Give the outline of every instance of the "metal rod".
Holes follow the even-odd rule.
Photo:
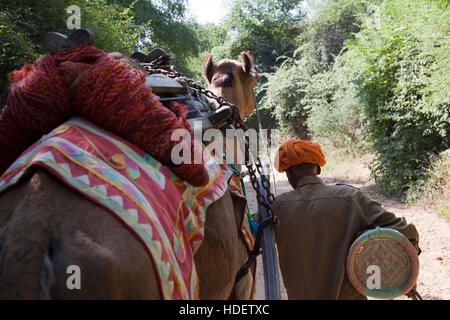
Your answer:
[[[266,300],[280,300],[280,291],[278,267],[278,256],[275,244],[275,233],[273,224],[270,224],[263,229],[261,248],[262,246],[262,255],[264,279]],[[264,221],[269,218],[272,219],[267,209],[264,205],[258,204],[259,221]],[[258,177],[258,183],[263,197],[267,198],[267,193],[261,182],[261,177]]]

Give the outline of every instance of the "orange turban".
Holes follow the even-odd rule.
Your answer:
[[[304,140],[290,140],[280,146],[278,152],[275,157],[275,166],[279,172],[283,172],[293,165],[304,163],[309,163],[316,164],[322,167],[326,164],[325,156],[324,155],[319,144]]]

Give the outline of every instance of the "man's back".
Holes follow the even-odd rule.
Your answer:
[[[277,228],[277,243],[284,282],[290,299],[364,299],[353,287],[347,278],[345,271],[345,261],[348,250],[358,233],[377,226],[393,228],[403,233],[410,239],[418,241],[418,235],[414,225],[408,225],[404,219],[395,217],[392,213],[388,212],[378,203],[367,197],[358,189],[344,185],[325,185],[317,176],[304,176],[296,185],[295,190],[284,194],[277,198],[273,207],[275,214],[279,217],[280,223]]]

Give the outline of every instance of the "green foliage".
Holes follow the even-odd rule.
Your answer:
[[[449,33],[449,11],[441,9],[435,2],[412,0],[394,0],[383,2],[372,17],[368,18],[357,38],[349,47],[349,54],[361,59],[359,66],[361,75],[358,88],[360,97],[364,104],[364,112],[367,120],[366,137],[372,144],[377,157],[372,166],[372,173],[380,190],[401,197],[420,179],[425,178],[432,156],[450,147],[450,106],[448,89],[450,85],[448,62],[450,58],[448,45]]]
[[[309,136],[305,125],[305,121],[307,117],[307,104],[305,100],[308,89],[312,83],[312,76],[316,71],[318,63],[306,55],[304,58],[299,60],[291,59],[287,59],[275,73],[271,74],[265,74],[267,81],[263,87],[266,93],[262,101],[262,107],[272,111],[280,125],[280,129],[287,131],[292,131],[300,137],[305,138]]]
[[[259,71],[264,72],[273,71],[275,67],[279,65],[278,57],[292,54],[296,47],[296,38],[301,32],[301,26],[300,22],[304,16],[300,6],[302,0],[256,0],[252,1],[240,0],[235,0],[232,9],[225,22],[225,26],[228,31],[228,39],[222,46],[214,48],[213,53],[219,58],[237,58],[241,51],[250,51],[257,59],[256,63]]]
[[[2,21],[2,25],[4,23],[12,27],[17,32],[21,33],[34,45],[30,46],[35,50],[41,49],[42,39],[46,32],[51,31],[63,31],[66,27],[66,19],[68,15],[64,9],[73,3],[69,1],[59,0],[54,1],[48,0],[39,1],[25,0],[18,0],[14,1],[0,0],[0,6],[2,9],[2,13],[9,16],[9,21]]]
[[[427,179],[419,179],[409,191],[407,197],[407,203],[416,203],[428,207],[436,206],[435,210],[441,215],[450,218],[450,148],[437,156],[431,157],[432,165],[427,171]]]
[[[0,86],[2,90],[0,101],[2,107],[6,99],[8,82],[7,74],[13,70],[21,67],[24,62],[31,62],[46,51],[42,44],[42,38],[49,30],[68,34],[72,31],[67,29],[66,22],[69,15],[65,9],[71,5],[78,5],[81,10],[81,27],[91,29],[95,35],[95,46],[108,52],[117,51],[129,55],[137,49],[146,52],[158,46],[162,47],[175,57],[174,62],[178,68],[189,76],[200,75],[189,68],[191,59],[198,56],[199,42],[195,31],[192,26],[183,21],[186,0],[171,0],[155,3],[150,1],[112,0],[45,0],[41,1],[21,0],[13,1],[1,0],[0,31],[0,57],[1,61]]]
[[[433,163],[430,159],[450,147],[450,103],[449,98],[450,78],[449,23],[449,11],[442,1],[394,0],[377,1],[329,0],[318,5],[301,38],[303,42],[296,52],[294,58],[287,59],[275,73],[267,75],[266,94],[262,101],[265,109],[272,110],[282,129],[292,130],[301,137],[311,134],[319,138],[326,138],[336,146],[354,150],[361,144],[362,134],[377,153],[371,169],[379,190],[404,199],[411,188],[419,181],[426,181]]]
[[[217,47],[221,45],[226,41],[227,37],[227,30],[222,26],[209,23],[210,24],[201,25],[195,22],[190,22],[190,24],[195,31],[197,35],[199,42],[199,51],[203,53],[208,52],[213,48]]]
[[[123,7],[117,4],[112,3],[108,4],[108,1],[104,0],[87,1],[79,0],[70,2],[73,4],[78,2],[81,9],[81,27],[91,29],[95,35],[95,46],[96,46],[108,52],[118,51],[124,54],[129,55],[141,46],[140,41],[147,33],[148,24],[137,24],[133,15],[133,7],[131,3],[129,7]]]
[[[191,25],[187,23],[183,20],[185,12],[186,0],[168,0],[162,1],[132,0],[109,0],[110,3],[118,3],[125,7],[131,6],[131,14],[135,17],[137,25],[146,25],[147,34],[140,38],[144,51],[149,51],[156,47],[162,47],[175,58],[173,62],[181,72],[182,71],[188,75],[190,73],[189,66],[189,60],[199,55],[199,43],[196,32]]]
[[[137,25],[134,20],[131,10],[134,7],[125,7],[103,0],[86,1],[80,0],[70,0],[42,1],[20,0],[13,3],[9,2],[2,2],[3,15],[9,17],[6,21],[2,21],[2,25],[13,29],[24,36],[32,44],[30,49],[37,53],[42,53],[46,51],[42,44],[42,40],[45,34],[50,31],[55,31],[67,34],[71,32],[67,27],[66,22],[69,15],[65,9],[71,5],[78,5],[81,10],[81,27],[90,29],[94,32],[96,39],[94,44],[106,51],[119,50],[123,51],[128,54],[138,45],[138,40],[145,35],[145,29],[146,25]]]
[[[66,22],[69,15],[65,10],[69,5],[78,5],[81,10],[81,27],[90,28],[96,35],[95,45],[107,51],[120,51],[128,55],[140,45],[139,41],[145,34],[146,25],[136,25],[130,9],[116,4],[110,4],[105,0],[94,0],[90,1],[76,0],[35,1],[27,0],[20,0],[12,2],[1,0],[2,11],[0,15],[0,84],[2,92],[0,99],[1,107],[6,100],[8,83],[7,74],[15,69],[19,69],[26,62],[30,63],[46,51],[42,44],[43,37],[47,32],[55,31],[67,34],[71,32],[67,29]]]
[[[341,50],[345,40],[353,38],[361,23],[360,15],[366,12],[367,8],[366,2],[351,0],[341,1],[329,0],[318,7],[313,18],[306,26],[301,38],[303,42],[295,52],[294,58],[287,61],[273,74],[267,76],[268,80],[265,86],[267,91],[263,103],[263,107],[273,111],[282,129],[293,131],[297,136],[305,138],[312,134],[318,137],[326,138],[336,145],[350,145],[355,148],[359,139],[360,105],[355,95],[356,91],[351,82],[354,71],[342,65],[332,67],[335,57]]]
[[[1,92],[0,97],[0,110],[3,106],[7,96],[7,88],[9,83],[7,74],[13,70],[21,67],[23,63],[30,62],[38,57],[38,53],[41,49],[40,44],[44,35],[53,24],[59,30],[64,26],[65,20],[58,23],[55,17],[63,15],[64,6],[60,1],[50,2],[42,4],[35,1],[18,0],[13,3],[11,1],[1,0],[0,5],[2,9],[0,16],[0,87]]]
[[[348,66],[342,61],[338,59],[332,70],[317,74],[312,78],[312,82],[307,91],[305,101],[307,105],[308,115],[306,122],[307,126],[311,131],[315,137],[325,139],[332,143],[337,148],[344,148],[351,152],[355,152],[360,146],[362,131],[361,121],[362,117],[362,107],[360,102],[356,95],[358,90],[352,80],[356,77],[355,70]]]
[[[231,11],[226,18],[223,26],[227,31],[227,39],[219,46],[214,47],[211,51],[217,60],[227,58],[239,59],[240,52],[248,51],[254,55],[255,59],[256,69],[260,74],[276,70],[282,63],[284,57],[292,56],[298,44],[297,38],[302,33],[302,26],[301,21],[305,18],[301,6],[302,0],[256,0],[252,1],[234,0]],[[262,107],[257,113],[246,119],[248,126],[258,129],[260,121],[263,128],[272,128],[277,126],[276,117],[272,110]],[[260,104],[265,94],[265,85],[266,78],[262,77],[257,85],[257,104]]]
[[[226,29],[222,26],[217,25],[213,24],[208,24],[202,25],[194,21],[189,21],[187,24],[195,33],[197,37],[199,45],[199,51],[198,55],[190,57],[187,62],[184,71],[185,75],[193,78],[196,82],[205,86],[207,85],[205,80],[202,77],[201,72],[203,60],[213,49],[221,45],[226,41],[227,37],[227,33]],[[217,61],[217,57],[213,58]]]
[[[307,27],[305,33],[301,36],[312,48],[313,51],[320,52],[324,55],[326,64],[331,65],[334,59],[341,51],[346,40],[354,38],[354,34],[358,32],[367,12],[371,10],[372,4],[380,1],[374,0],[330,0],[326,1],[318,1],[316,5],[314,17]]]
[[[3,88],[0,95],[0,103],[1,101],[0,111],[7,96],[7,91],[8,83],[7,73],[13,70],[27,61],[31,61],[37,57],[33,44],[26,35],[21,32],[18,32],[11,16],[7,11],[1,11],[0,16],[0,88]]]

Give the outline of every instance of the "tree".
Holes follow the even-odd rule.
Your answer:
[[[195,56],[190,57],[184,70],[186,75],[206,87],[206,82],[203,78],[201,72],[203,60],[206,55],[210,53],[214,48],[222,45],[226,41],[227,37],[227,30],[221,25],[210,24],[212,23],[202,25],[194,21],[188,21],[187,24],[195,33],[198,39],[199,49],[199,54]]]
[[[265,85],[266,93],[262,101],[262,107],[275,115],[280,127],[285,130],[289,130],[301,138],[307,138],[312,134],[316,136],[329,137],[334,144],[356,143],[354,126],[359,123],[356,99],[351,97],[354,92],[345,92],[349,88],[353,88],[348,84],[349,79],[344,74],[349,72],[341,68],[334,68],[335,56],[340,54],[345,42],[353,38],[355,33],[359,31],[363,16],[366,12],[368,6],[366,1],[352,0],[327,0],[314,7],[314,14],[306,20],[302,32],[299,36],[299,44],[291,58],[286,60],[281,67],[272,74],[267,75],[268,81]],[[351,107],[346,115],[341,101],[336,101],[345,97],[345,105]],[[349,129],[348,134],[342,133]]]
[[[296,38],[301,32],[301,23],[304,16],[300,5],[302,0],[257,0],[253,1],[235,0],[231,10],[225,21],[225,26],[228,31],[228,40],[220,47],[216,47],[213,51],[219,58],[230,57],[237,57],[241,51],[245,50],[250,52],[259,59],[256,61],[259,72],[265,72],[274,71],[280,63],[277,59],[281,56],[291,56],[296,47]]]
[[[225,19],[223,27],[227,32],[227,37],[221,45],[212,48],[215,59],[230,58],[238,59],[240,51],[248,51],[255,56],[255,69],[261,74],[274,72],[282,64],[283,57],[292,55],[297,46],[297,37],[302,31],[302,23],[304,16],[301,5],[304,0],[257,0],[253,1],[235,0],[231,10]],[[259,127],[259,120],[264,128],[272,128],[276,126],[276,120],[271,110],[259,108],[259,119],[256,113],[247,119],[248,125],[255,128]],[[256,89],[257,106],[265,94],[265,76],[261,77]]]
[[[190,58],[198,56],[199,52],[199,42],[195,30],[191,24],[185,22],[184,18],[187,0],[167,0],[163,1],[135,0],[110,0],[109,3],[118,3],[126,7],[131,6],[132,13],[138,25],[148,25],[147,33],[140,39],[145,50],[149,51],[156,47],[161,47],[174,57],[174,63],[181,71],[190,73],[188,66]]]
[[[13,70],[21,67],[24,62],[31,62],[47,51],[42,45],[43,36],[50,31],[54,31],[68,34],[72,31],[67,29],[66,21],[69,15],[65,9],[71,5],[78,5],[81,10],[81,27],[91,29],[94,33],[96,39],[94,45],[108,52],[119,51],[128,55],[137,50],[147,52],[156,47],[162,47],[174,57],[174,62],[179,69],[189,75],[193,75],[188,65],[191,58],[198,55],[199,43],[194,29],[188,24],[183,22],[186,0],[168,0],[159,2],[155,5],[152,1],[110,0],[45,0],[41,1],[23,0],[10,1],[6,0],[1,0],[0,27],[0,57],[1,67],[0,86],[2,90],[0,101],[2,107],[6,99],[8,82],[7,74]]]
[[[355,34],[359,32],[363,20],[374,4],[381,1],[377,0],[327,0],[317,2],[313,4],[314,10],[314,14],[307,27],[306,32],[302,34],[303,43],[308,43],[313,51],[320,53],[324,56],[326,64],[330,66],[333,62],[335,57],[339,54],[344,46],[344,42],[348,40],[353,39]]]
[[[358,89],[360,98],[364,105],[364,112],[367,124],[365,137],[372,142],[376,157],[371,169],[379,190],[404,198],[408,192],[418,181],[426,179],[432,158],[450,147],[450,111],[449,94],[450,54],[448,48],[450,12],[437,1],[401,0],[390,0],[382,3],[376,10],[374,14],[366,19],[354,42],[348,44],[349,50],[346,54],[355,61],[354,68],[359,70]]]

